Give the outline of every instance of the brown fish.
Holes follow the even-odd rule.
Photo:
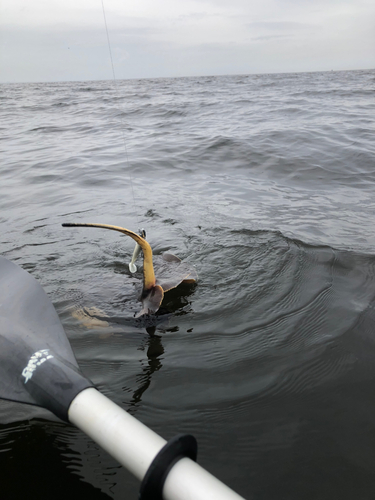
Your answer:
[[[173,254],[165,252],[156,262],[157,278],[155,275],[152,250],[150,245],[146,240],[136,233],[124,228],[118,226],[103,224],[77,223],[63,223],[62,227],[92,227],[108,229],[118,231],[131,237],[141,247],[143,254],[143,287],[140,299],[143,307],[136,317],[138,317],[149,314],[153,314],[157,312],[164,298],[164,293],[176,287],[182,283],[195,283],[197,279],[197,275],[195,269],[187,263],[183,262]]]

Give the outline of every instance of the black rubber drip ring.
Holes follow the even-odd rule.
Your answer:
[[[141,484],[139,496],[139,500],[162,500],[162,492],[164,484],[169,472],[176,462],[183,458],[187,457],[194,461],[197,459],[197,442],[193,435],[182,434],[174,437],[163,447],[153,460],[146,473]]]

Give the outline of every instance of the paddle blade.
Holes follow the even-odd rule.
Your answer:
[[[49,409],[61,418],[66,419],[67,406],[80,391],[93,385],[79,371],[77,363],[55,309],[39,283],[29,274],[16,265],[0,256],[0,398],[44,407]]]

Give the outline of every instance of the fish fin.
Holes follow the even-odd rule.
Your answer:
[[[149,314],[155,314],[158,310],[161,304],[164,297],[164,292],[161,286],[155,285],[142,299],[142,310],[135,315],[138,317]]]
[[[173,254],[166,252],[165,251],[162,255],[162,259],[167,262],[175,262],[180,263],[181,261],[182,260]]]

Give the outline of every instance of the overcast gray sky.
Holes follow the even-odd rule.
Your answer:
[[[363,69],[375,68],[375,0],[104,0],[104,4],[117,79],[130,78],[212,75]],[[0,82],[92,80],[112,79],[112,75],[101,0],[0,0]]]

